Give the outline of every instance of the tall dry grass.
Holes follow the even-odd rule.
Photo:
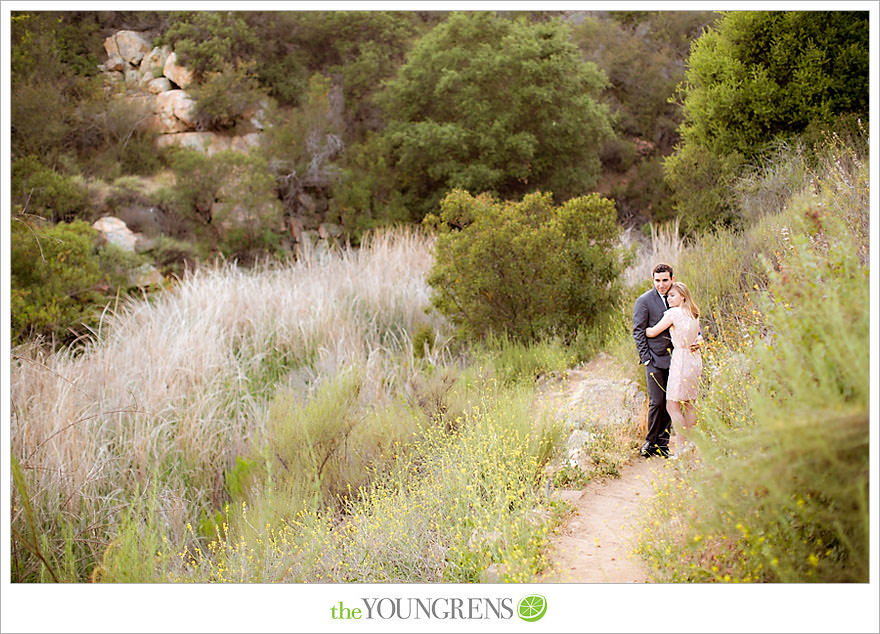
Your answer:
[[[223,494],[224,474],[264,430],[273,388],[282,379],[306,391],[349,364],[363,368],[364,390],[379,394],[402,380],[400,358],[413,360],[412,337],[417,329],[432,328],[437,345],[427,351],[429,356],[442,347],[441,323],[428,312],[429,290],[423,279],[430,264],[430,238],[412,230],[374,234],[360,250],[309,256],[293,265],[246,271],[227,265],[188,274],[174,289],[147,301],[129,302],[107,312],[94,339],[82,348],[49,352],[32,343],[11,351],[11,453],[21,466],[22,484],[14,490],[12,525],[22,538],[14,542],[15,580],[33,580],[47,573],[32,554],[34,550],[69,571],[69,576],[83,578],[114,534],[114,527],[136,500],[150,491],[170,540],[184,540],[186,524],[218,505]]]
[[[660,263],[665,263],[671,265],[674,271],[686,252],[685,242],[679,231],[679,220],[677,218],[667,223],[658,225],[649,223],[650,236],[646,239],[640,241],[633,238],[631,233],[624,234],[624,240],[625,246],[636,245],[635,256],[633,261],[623,274],[623,280],[627,287],[635,287],[646,283],[651,279],[653,267]]]

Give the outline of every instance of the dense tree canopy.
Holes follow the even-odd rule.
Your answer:
[[[729,218],[730,206],[718,192],[732,178],[740,165],[759,154],[771,141],[801,133],[811,125],[832,123],[840,114],[868,115],[868,12],[826,12],[730,12],[694,43],[688,65],[687,77],[682,89],[684,122],[680,130],[683,139],[679,151],[667,164],[670,181],[677,193],[679,211],[690,228],[705,226],[716,220]]]
[[[379,97],[389,122],[385,133],[391,141],[399,187],[415,220],[436,207],[446,192],[457,187],[476,193],[488,191],[506,199],[539,189],[549,190],[562,199],[588,191],[596,182],[600,171],[599,152],[601,142],[611,134],[608,111],[595,99],[605,84],[604,74],[593,64],[582,62],[565,26],[559,21],[531,23],[525,19],[509,20],[490,13],[456,13],[419,40],[398,74]]]

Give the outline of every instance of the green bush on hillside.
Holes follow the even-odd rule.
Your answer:
[[[180,148],[172,153],[172,164],[175,174],[175,185],[164,193],[164,205],[179,218],[180,226],[176,232],[182,234],[191,233],[208,248],[218,250],[225,256],[250,256],[261,250],[274,250],[280,243],[283,207],[277,197],[275,180],[265,159],[257,154],[244,154],[229,150],[210,156],[198,151]]]
[[[195,102],[194,111],[198,128],[216,130],[230,130],[241,124],[249,116],[253,116],[260,106],[260,102],[266,98],[266,92],[262,89],[250,70],[254,64],[247,65],[243,64],[237,67],[227,66],[220,70],[207,73],[204,82],[194,87],[190,91]]]
[[[84,212],[89,206],[86,189],[81,183],[72,178],[43,165],[36,156],[28,156],[15,160],[12,165],[11,176],[12,203],[19,213],[36,215],[52,222],[67,221]]]
[[[28,338],[42,336],[59,343],[69,342],[85,332],[84,327],[94,327],[97,323],[102,309],[115,296],[118,289],[127,287],[127,274],[141,262],[137,256],[124,252],[111,244],[97,249],[97,232],[85,222],[78,220],[45,228],[32,226],[20,218],[14,218],[12,223],[11,248],[11,319],[13,343],[19,343]]]
[[[252,59],[260,44],[260,38],[248,25],[241,13],[229,11],[181,11],[172,13],[171,25],[163,35],[157,39],[157,43],[169,45],[179,57],[181,62],[193,71],[197,78],[201,79],[211,72],[217,72],[229,65],[235,66]]]
[[[433,268],[427,280],[434,290],[433,304],[469,336],[483,338],[491,333],[504,334],[517,341],[536,340],[545,335],[558,335],[571,340],[580,326],[588,326],[606,311],[615,297],[623,260],[616,244],[618,233],[614,203],[595,194],[572,199],[557,208],[553,206],[551,193],[527,194],[521,202],[496,200],[488,195],[473,196],[463,190],[454,190],[441,202],[441,217],[429,216],[424,222],[440,227]]]

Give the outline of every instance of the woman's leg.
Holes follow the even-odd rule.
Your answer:
[[[683,426],[687,429],[692,428],[696,423],[697,412],[695,401],[685,401],[682,403],[683,407]]]
[[[680,401],[668,400],[666,402],[668,412],[670,416],[676,439],[676,452],[683,446],[683,438],[682,434],[685,422],[685,420]]]
[[[678,431],[682,441],[679,445],[679,450],[684,449],[693,449],[693,444],[689,437],[689,433],[696,423],[696,407],[694,401],[684,401],[680,404],[682,413],[682,425]]]

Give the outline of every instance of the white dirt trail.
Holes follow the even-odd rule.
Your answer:
[[[620,468],[620,476],[592,480],[582,489],[557,489],[553,495],[568,502],[575,510],[551,536],[550,556],[551,566],[538,581],[546,583],[643,583],[649,581],[645,564],[634,552],[640,520],[645,511],[646,503],[655,492],[651,481],[655,479],[655,473],[664,468],[665,459],[659,458],[643,459],[636,454]],[[571,372],[561,394],[557,393],[550,400],[558,403],[560,397],[573,393],[581,382],[588,378],[607,371],[607,365],[592,363],[582,370]]]

